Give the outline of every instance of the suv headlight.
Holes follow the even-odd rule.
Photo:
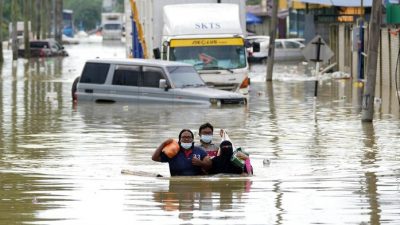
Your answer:
[[[210,98],[210,103],[213,104],[217,105],[221,105],[221,100],[214,98]]]
[[[215,104],[218,102],[218,99],[214,98],[210,98],[210,103]]]

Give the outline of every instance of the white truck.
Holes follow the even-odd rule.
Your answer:
[[[121,40],[124,22],[124,14],[122,13],[102,13],[102,19],[101,23],[103,40]]]
[[[143,37],[146,42],[147,56],[150,58],[160,58],[164,60],[185,62],[194,65],[197,70],[207,85],[220,89],[243,93],[247,95],[249,82],[248,75],[248,64],[246,55],[245,38],[245,1],[241,0],[221,1],[223,3],[217,3],[213,0],[208,1],[204,0],[136,0],[137,15],[143,30]],[[132,39],[132,35],[127,35],[126,40],[128,56],[132,56],[133,48]],[[131,34],[132,22],[130,18],[126,25],[127,29],[127,34]],[[125,15],[131,15],[129,11]]]

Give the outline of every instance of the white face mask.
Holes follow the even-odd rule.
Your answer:
[[[182,148],[186,149],[190,149],[192,146],[192,142],[188,143],[181,142],[180,144]]]
[[[206,143],[211,143],[212,142],[213,136],[211,135],[201,135],[201,141],[205,142]]]

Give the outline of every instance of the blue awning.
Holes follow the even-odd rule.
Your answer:
[[[350,7],[360,7],[361,5],[361,0],[295,0],[304,3],[316,4],[327,5],[335,6]],[[371,7],[372,5],[372,0],[363,0],[363,7]]]
[[[250,24],[248,25],[255,24],[260,24],[262,23],[262,19],[259,17],[251,13],[246,13],[246,24]]]

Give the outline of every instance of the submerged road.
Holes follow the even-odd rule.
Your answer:
[[[67,47],[70,57],[27,61],[20,59],[14,68],[9,61],[1,69],[0,102],[0,224],[120,224],[257,224],[396,224],[400,219],[400,140],[398,111],[384,101],[378,106],[373,124],[360,123],[360,102],[357,89],[350,80],[324,77],[320,85],[318,100],[314,100],[314,81],[303,64],[276,64],[273,83],[265,84],[265,64],[251,65],[251,80],[250,100],[247,106],[208,107],[200,106],[105,104],[79,103],[75,108],[71,101],[71,86],[75,77],[79,76],[86,59],[97,57],[125,57],[123,44],[86,43]],[[168,178],[168,165],[151,161],[152,151],[166,138],[176,138],[181,128],[189,128],[196,132],[203,122],[210,122],[217,128],[226,129],[234,143],[249,152],[253,163],[255,176],[248,178]],[[123,169],[163,174],[164,178],[120,174]],[[218,141],[217,133],[213,138]]]

